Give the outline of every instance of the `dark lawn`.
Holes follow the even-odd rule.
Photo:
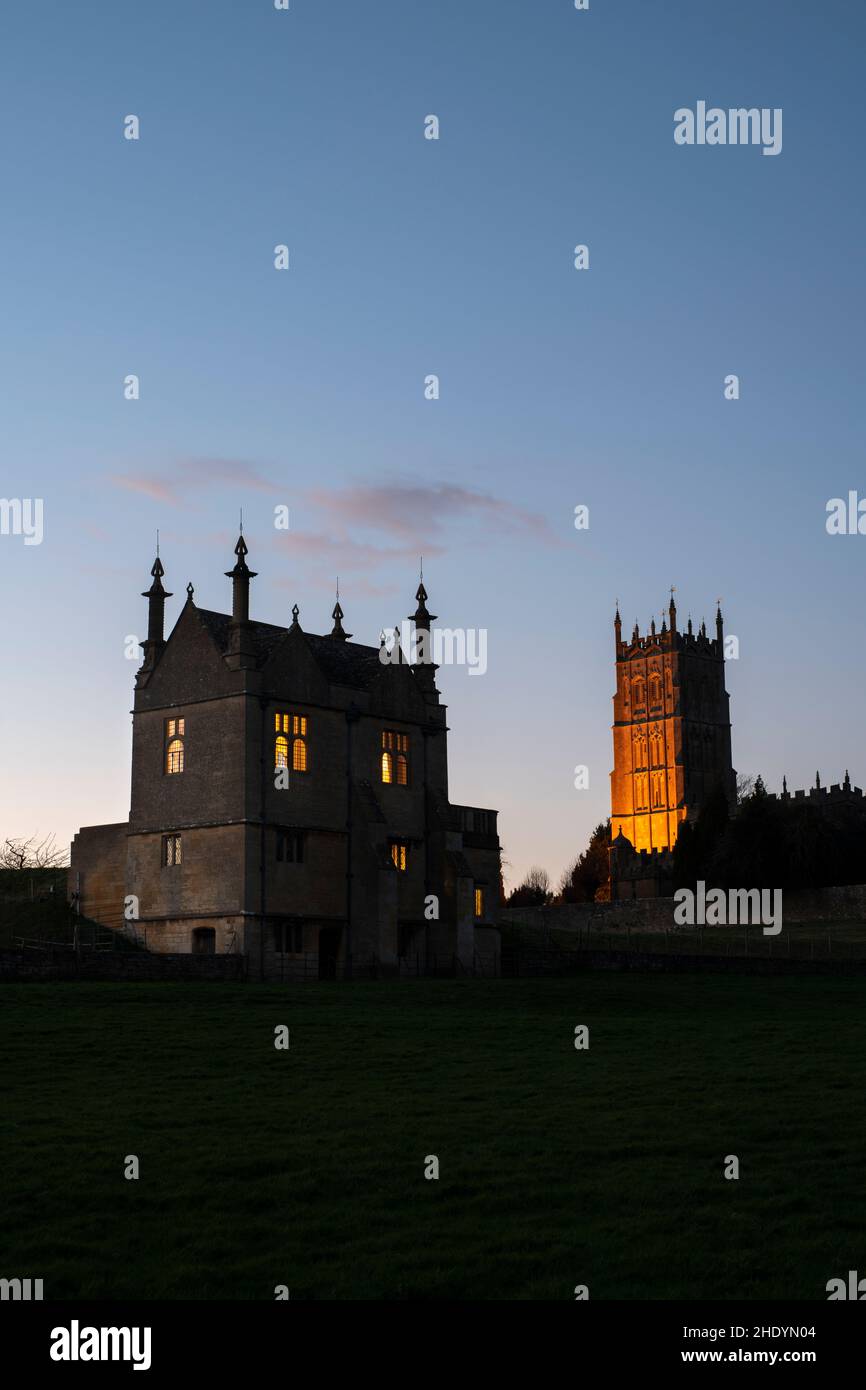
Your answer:
[[[42,1277],[47,1298],[272,1299],[275,1284],[288,1284],[292,1298],[571,1299],[575,1283],[587,1283],[591,1298],[824,1298],[827,1279],[866,1266],[866,1017],[863,981],[592,974],[567,980],[370,983],[285,987],[194,985],[17,985],[0,987],[0,1054],[5,1087],[0,1130],[3,1188],[0,1277]],[[574,1051],[574,1026],[591,1027],[590,1051]],[[274,1026],[291,1027],[291,1050],[274,1050]],[[740,1181],[722,1178],[726,1154],[740,1157]],[[127,1153],[142,1161],[139,1182],[122,1177]],[[422,1177],[427,1154],[440,1157],[440,1181]]]

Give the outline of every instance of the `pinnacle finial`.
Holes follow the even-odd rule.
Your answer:
[[[418,588],[415,595],[418,605],[415,613],[408,615],[410,620],[414,621],[416,628],[429,630],[431,624],[438,616],[429,613],[426,606],[428,595],[423,582],[423,556],[421,562],[421,576]]]
[[[344,614],[339,601],[339,587],[337,583],[337,599],[332,614],[334,621],[334,625],[330,635],[333,638],[345,641],[350,638],[353,634],[346,633],[342,626],[342,621]]]
[[[155,654],[164,646],[164,608],[166,599],[173,595],[165,590],[162,581],[164,570],[158,552],[151,569],[152,583],[148,591],[144,591],[142,596],[148,600],[148,635],[146,641],[141,644],[145,653],[145,664],[152,667],[155,660]]]
[[[234,551],[237,558],[233,570],[225,572],[226,576],[232,579],[232,626],[236,629],[247,624],[249,620],[249,582],[256,577],[256,573],[248,568],[246,561],[248,549],[242,533],[240,533]]]

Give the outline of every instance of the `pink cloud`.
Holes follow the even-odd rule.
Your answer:
[[[242,460],[209,458],[179,460],[169,476],[139,472],[110,475],[110,481],[116,486],[140,493],[162,503],[180,507],[189,492],[199,489],[203,483],[215,482],[234,487],[240,486],[273,493],[280,491],[277,485],[261,475],[254,465]]]
[[[402,562],[408,559],[415,563],[418,559],[417,545],[391,546],[378,546],[372,543],[355,540],[345,534],[329,534],[292,531],[278,536],[277,546],[295,556],[300,556],[321,567],[328,566],[335,573],[368,571],[394,560]],[[444,555],[444,548],[439,545],[427,545],[427,553],[432,556]]]
[[[556,543],[556,537],[545,518],[492,495],[471,491],[458,485],[444,483],[433,485],[398,483],[359,485],[338,489],[314,489],[307,493],[308,501],[344,525],[363,526],[411,541],[410,549],[428,548],[431,534],[441,535],[449,524],[473,518],[492,530],[509,533],[522,532],[546,543]]]

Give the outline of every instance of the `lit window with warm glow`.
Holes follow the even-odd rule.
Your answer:
[[[182,773],[184,769],[184,748],[185,718],[173,718],[165,721],[164,731],[165,743],[165,760],[164,764],[166,774],[175,774]]]
[[[394,784],[401,786],[409,786],[409,735],[391,730],[383,730],[382,735],[381,780],[385,784]]]
[[[407,868],[408,858],[408,844],[403,841],[393,841],[391,844],[391,854],[392,860],[396,868],[401,872],[405,872]]]
[[[275,768],[290,768],[296,772],[308,772],[307,717],[293,713],[275,712]]]
[[[474,893],[474,912],[475,918],[482,918],[484,914],[484,891],[481,887],[476,887]]]

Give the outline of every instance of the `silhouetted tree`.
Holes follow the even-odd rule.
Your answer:
[[[511,907],[526,906],[543,906],[548,904],[552,898],[548,871],[538,866],[533,866],[528,872],[521,884],[511,892],[507,900],[507,906]]]
[[[594,901],[599,891],[609,884],[609,860],[608,853],[611,841],[610,819],[597,824],[593,830],[586,850],[578,857],[573,866],[564,872],[560,887],[560,895],[563,902],[577,902]]]
[[[699,878],[709,883],[718,873],[718,863],[730,824],[730,813],[725,790],[717,784],[707,797],[694,822],[681,822],[674,850],[674,887],[694,887]]]
[[[53,868],[65,866],[67,860],[66,851],[56,846],[54,834],[47,836],[40,840],[37,833],[27,838],[7,838],[0,848],[0,869],[20,871],[35,868]]]

